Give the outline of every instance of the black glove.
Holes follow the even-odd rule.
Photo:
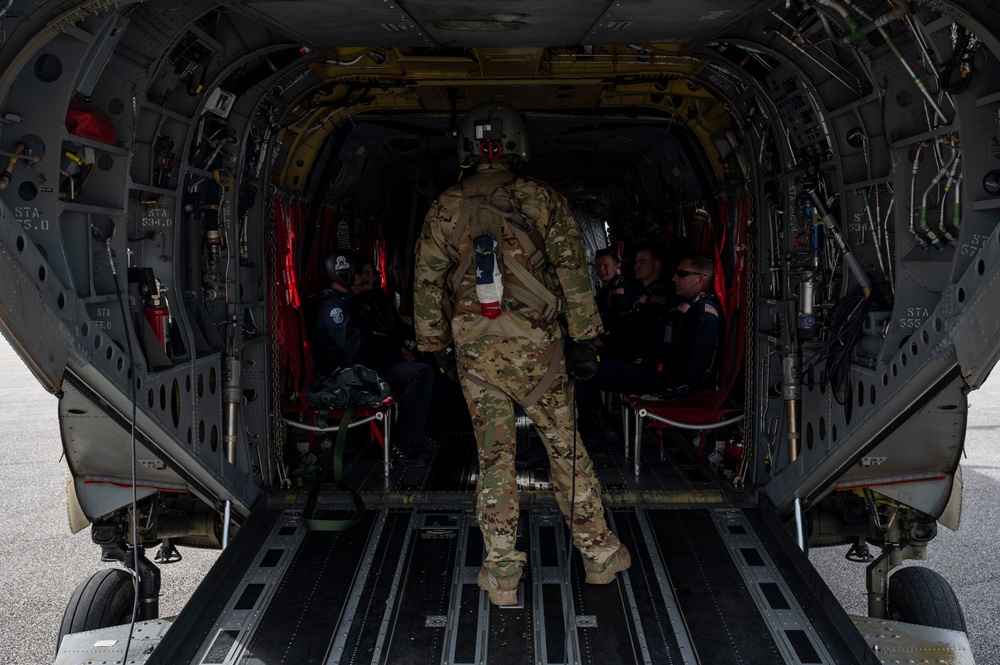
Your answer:
[[[598,367],[598,359],[595,345],[592,340],[573,341],[566,353],[566,361],[567,371],[571,378],[578,380],[586,380],[591,378],[596,374]]]
[[[459,382],[457,363],[455,355],[452,349],[450,347],[434,351],[435,358],[441,372],[445,374],[450,379],[456,382]]]

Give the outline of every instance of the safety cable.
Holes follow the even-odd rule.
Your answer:
[[[134,579],[133,605],[129,630],[124,653],[123,662],[128,662],[128,655],[138,615],[140,585],[139,574],[139,550],[137,521],[138,517],[137,494],[137,478],[136,429],[137,407],[134,354],[128,330],[128,321],[124,301],[124,297],[118,277],[111,245],[111,239],[114,235],[115,229],[113,222],[110,230],[106,235],[95,225],[91,225],[92,234],[97,238],[103,240],[106,248],[110,269],[115,287],[117,299],[125,333],[125,343],[129,360],[129,368],[127,375],[131,408],[130,449],[131,461],[131,507],[132,513],[131,528],[134,568],[131,572]]]

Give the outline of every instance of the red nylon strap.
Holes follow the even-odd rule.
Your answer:
[[[376,440],[379,444],[383,449],[385,446],[384,438],[380,429],[374,420],[369,422],[371,433],[372,438]]]

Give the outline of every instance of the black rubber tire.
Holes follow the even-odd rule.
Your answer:
[[[117,568],[108,568],[94,573],[87,579],[79,584],[68,602],[61,623],[57,643],[57,649],[64,636],[68,634],[129,623],[132,616],[135,595],[134,578],[129,571]]]
[[[888,616],[890,620],[966,632],[966,624],[958,598],[949,583],[938,573],[930,569],[917,566],[908,566],[897,570],[889,577],[887,601]]]

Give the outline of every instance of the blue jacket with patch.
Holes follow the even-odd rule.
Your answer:
[[[391,364],[407,361],[397,346],[387,335],[379,333],[364,325],[356,309],[356,304],[352,294],[330,291],[318,305],[315,316],[314,361],[320,374],[327,374],[341,368],[359,364],[377,371]]]
[[[668,359],[662,369],[665,373],[664,385],[676,388],[685,386],[689,389],[702,388],[714,388],[717,377],[720,345],[725,327],[719,302],[714,296],[702,293],[692,299],[683,300],[668,314],[665,341]]]

